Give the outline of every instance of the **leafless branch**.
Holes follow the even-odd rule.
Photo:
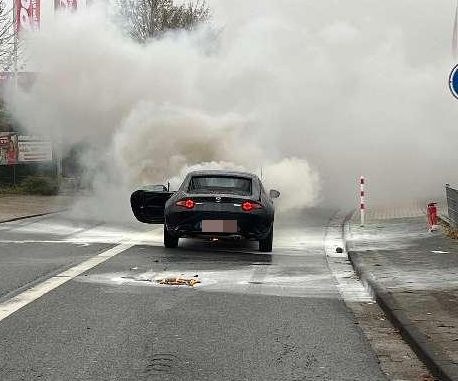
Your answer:
[[[210,10],[205,0],[198,0],[179,5],[175,5],[173,0],[118,0],[118,4],[120,12],[124,25],[131,37],[140,42],[144,42],[150,39],[161,37],[165,32],[173,30],[191,30],[201,23],[207,22],[210,17]]]

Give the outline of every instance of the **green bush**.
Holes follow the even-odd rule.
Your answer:
[[[23,191],[21,187],[20,186],[6,185],[7,186],[2,185],[0,188],[0,194],[6,194],[4,195],[15,194],[23,194]]]
[[[22,181],[20,186],[23,192],[27,194],[42,195],[56,195],[58,192],[58,186],[56,181],[54,178],[41,176],[40,177],[36,176],[31,176],[26,178]]]

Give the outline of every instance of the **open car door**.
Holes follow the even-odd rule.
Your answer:
[[[164,223],[164,210],[166,201],[172,196],[174,192],[167,191],[167,187],[160,185],[153,185],[155,186],[150,186],[139,189],[132,193],[130,200],[132,210],[135,216],[140,222],[152,224],[160,224]]]

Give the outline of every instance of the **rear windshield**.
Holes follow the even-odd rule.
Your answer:
[[[188,193],[221,193],[243,195],[251,195],[252,191],[252,183],[251,179],[239,177],[217,176],[200,176],[196,177],[192,177],[188,189]]]

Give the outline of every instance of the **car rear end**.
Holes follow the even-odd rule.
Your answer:
[[[217,237],[238,239],[242,238],[260,240],[270,233],[273,221],[273,209],[266,205],[260,197],[260,191],[255,178],[232,175],[210,175],[194,175],[184,182],[182,187],[175,197],[168,202],[165,214],[166,227],[170,234],[179,237]]]

